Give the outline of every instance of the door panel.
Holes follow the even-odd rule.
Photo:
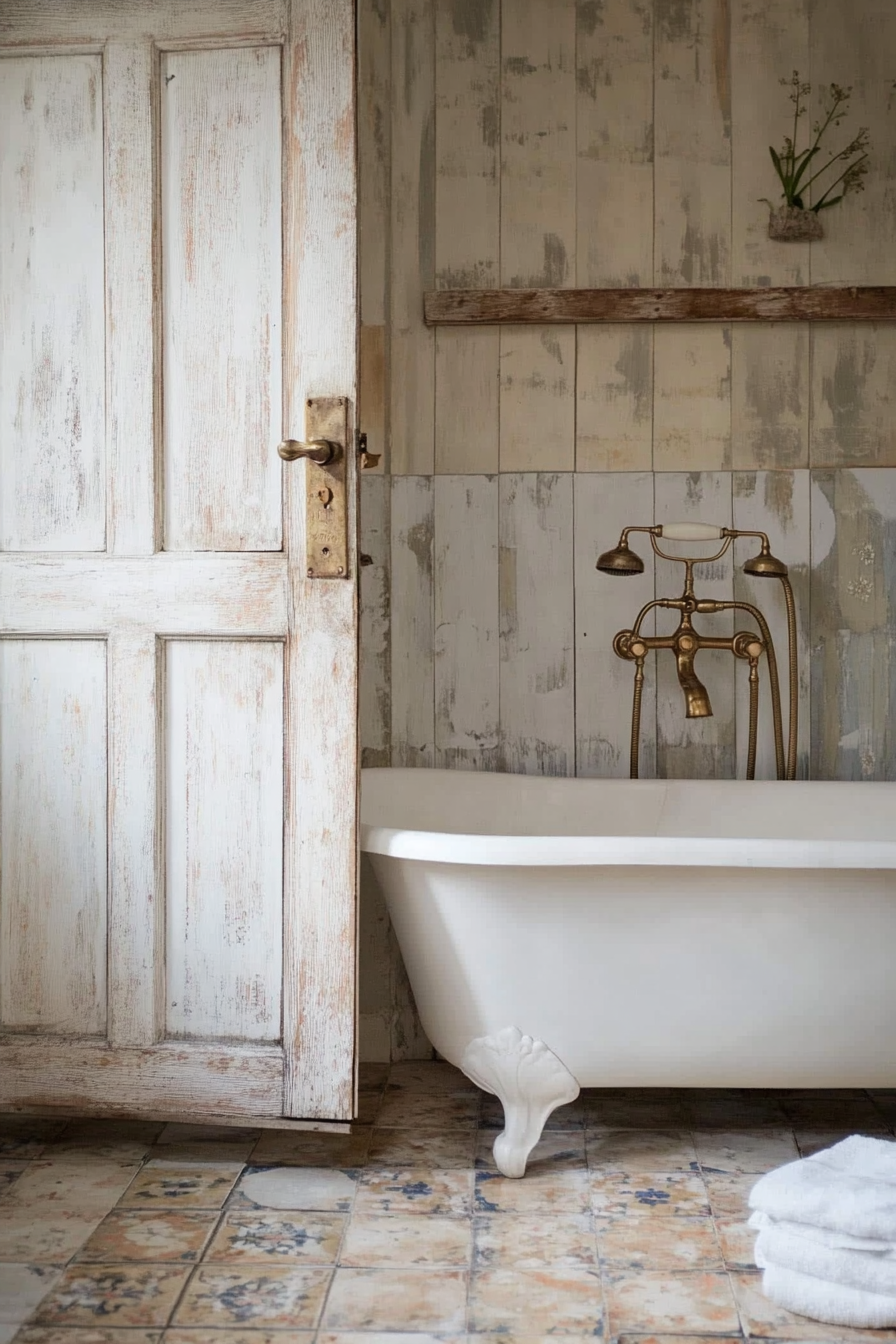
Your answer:
[[[353,15],[349,0],[115,1],[14,0],[0,15],[0,87],[8,104],[0,121],[0,412],[4,447],[0,576],[0,830],[0,1106],[65,1106],[83,1111],[347,1120],[354,1105],[357,802],[355,456],[348,451],[350,570],[345,580],[308,580],[304,553],[305,465],[280,463],[278,441],[302,436],[308,398],[344,397],[352,436],[356,348]]]
[[[105,545],[105,413],[102,69],[99,55],[18,57],[4,64],[0,95],[3,152],[0,173],[0,248],[3,264],[0,296],[0,544],[4,550],[102,550]]]
[[[103,640],[0,639],[0,683],[5,730],[0,738],[0,790],[5,801],[0,818],[2,921],[0,928],[0,1024],[4,1029],[87,1035],[106,1034],[106,648]]]
[[[282,436],[281,338],[281,173],[280,46],[163,54],[161,61],[161,192],[163,287],[165,521],[164,544],[166,550],[279,550],[282,544],[281,466],[275,449]]]
[[[169,641],[166,646],[166,813],[167,1007],[166,1036],[272,1041],[281,1039],[281,937],[283,913],[282,795],[283,791],[283,646],[277,642]]]

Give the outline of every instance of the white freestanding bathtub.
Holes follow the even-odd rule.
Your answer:
[[[362,772],[362,841],[385,895],[424,1027],[438,1052],[504,1101],[506,1129],[498,1166],[519,1175],[549,1112],[584,1086],[896,1087],[896,783],[578,780],[419,769],[370,769]]]

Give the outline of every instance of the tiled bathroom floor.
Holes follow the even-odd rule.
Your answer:
[[[760,1173],[857,1132],[893,1136],[896,1092],[591,1091],[555,1113],[522,1181],[500,1178],[490,1160],[501,1108],[445,1063],[364,1067],[361,1123],[346,1136],[120,1122],[0,1118],[0,1344],[353,1344],[449,1344],[491,1333],[509,1344],[548,1337],[661,1340],[765,1338],[784,1341],[896,1340],[896,1331],[860,1331],[820,1325],[775,1308],[763,1298],[752,1258],[753,1234],[745,1226],[747,1194]]]

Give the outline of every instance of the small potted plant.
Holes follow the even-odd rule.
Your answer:
[[[769,147],[771,158],[782,188],[783,205],[777,206],[767,198],[761,198],[770,208],[768,234],[771,239],[789,241],[823,238],[820,211],[834,205],[849,193],[864,190],[863,179],[868,167],[869,132],[867,127],[861,127],[853,140],[837,153],[830,151],[827,159],[819,166],[818,157],[821,152],[821,140],[829,128],[838,126],[846,114],[852,89],[831,84],[822,109],[822,118],[812,128],[814,138],[806,148],[798,151],[796,146],[800,120],[806,113],[805,101],[811,93],[811,84],[801,81],[795,69],[792,78],[779,81],[791,90],[789,97],[794,106],[793,135],[785,138],[781,152]],[[843,169],[825,184],[818,180],[838,165]],[[812,186],[817,199],[808,204]]]

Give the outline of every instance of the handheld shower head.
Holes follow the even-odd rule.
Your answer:
[[[768,577],[785,578],[788,574],[788,569],[786,564],[770,553],[767,548],[763,547],[759,554],[748,559],[743,566],[744,573],[757,577]]]
[[[596,568],[606,574],[624,576],[644,573],[644,561],[629,548],[624,533],[617,547],[607,551],[600,555],[596,563]]]

